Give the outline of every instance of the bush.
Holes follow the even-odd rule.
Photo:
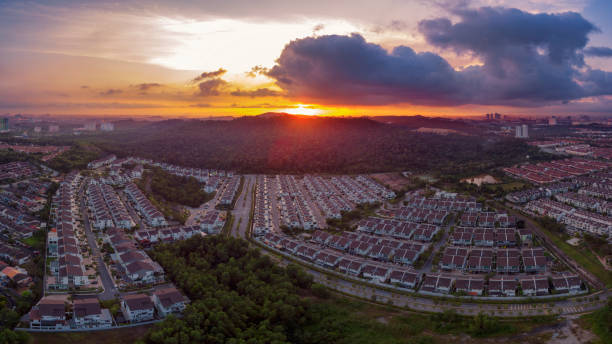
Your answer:
[[[330,297],[332,295],[331,294],[328,288],[320,284],[316,283],[314,283],[311,287],[311,289],[314,295],[320,298],[326,299]]]

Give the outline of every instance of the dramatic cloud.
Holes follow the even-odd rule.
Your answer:
[[[162,85],[158,83],[142,83],[134,86],[138,88],[138,89],[142,91],[146,91],[153,88],[161,87]]]
[[[104,96],[110,96],[119,94],[123,93],[123,91],[119,89],[108,89],[108,90],[100,92],[99,91],[99,95]]]
[[[222,68],[219,68],[218,70],[210,72],[204,72],[192,80],[192,83],[196,83],[207,79],[215,78],[219,77],[223,75],[228,71]]]
[[[199,91],[195,95],[203,97],[210,96],[217,96],[221,94],[223,87],[227,85],[226,81],[219,78],[214,78],[216,79],[207,80],[198,84]]]
[[[266,88],[259,88],[255,90],[244,91],[240,89],[237,89],[237,90],[230,93],[233,96],[249,97],[253,98],[258,97],[267,97],[280,96],[279,92]]]
[[[253,78],[257,76],[257,75],[264,74],[268,72],[268,69],[262,66],[260,66],[258,65],[251,68],[251,70],[245,73],[248,77],[252,77]]]
[[[382,104],[405,103],[442,106],[466,104],[535,106],[612,93],[610,85],[611,73],[591,69],[585,65],[582,52],[588,41],[588,34],[598,29],[577,13],[548,14],[532,14],[515,9],[487,8],[471,10],[461,9],[454,12],[460,19],[455,25],[447,18],[420,21],[419,29],[429,43],[438,47],[472,55],[483,62],[483,66],[473,66],[457,71],[444,58],[432,53],[417,53],[407,46],[399,46],[389,52],[378,45],[366,42],[360,35],[310,37],[293,41],[285,47],[275,66],[266,73],[289,95],[299,99],[328,104]]]
[[[588,56],[601,57],[612,57],[612,48],[604,47],[589,47],[585,49],[584,50],[584,54]]]
[[[533,14],[516,9],[483,7],[478,9],[455,10],[455,14],[461,18],[460,22],[453,24],[446,17],[432,20],[424,20],[419,23],[419,29],[425,36],[428,42],[434,45],[445,48],[451,48],[461,52],[470,51],[488,58],[497,58],[511,50],[522,49],[532,53],[537,47],[547,49],[546,55],[553,61],[559,63],[568,60],[580,60],[576,50],[583,48],[588,41],[587,35],[597,28],[577,13],[569,12],[558,14]]]

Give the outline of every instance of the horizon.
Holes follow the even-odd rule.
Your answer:
[[[2,40],[0,67],[4,75],[0,85],[0,113],[63,116],[197,117],[250,116],[268,112],[332,116],[411,116],[467,118],[495,112],[514,117],[538,117],[580,115],[600,117],[612,114],[612,4],[603,0],[580,0],[564,2],[496,0],[490,8],[491,1],[389,2],[384,4],[336,2],[326,8],[322,3],[292,4],[272,1],[252,7],[237,0],[215,6],[179,1],[170,6],[162,1],[129,1],[113,5],[96,2],[64,0],[50,4],[40,1],[25,2],[7,1],[0,4],[0,28],[5,34]]]

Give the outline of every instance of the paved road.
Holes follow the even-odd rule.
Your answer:
[[[105,300],[114,299],[118,292],[117,288],[116,288],[110,273],[105,263],[104,262],[96,241],[96,237],[91,228],[88,216],[86,203],[86,199],[84,196],[84,191],[82,188],[77,196],[80,198],[80,209],[83,221],[83,224],[89,246],[92,250],[92,258],[97,261],[98,269],[104,290],[99,296],[100,299]]]
[[[309,267],[309,263],[304,262],[303,269],[314,277],[315,282],[325,285],[331,289],[353,296],[383,303],[387,303],[417,311],[436,312],[442,312],[449,309],[453,309],[460,314],[473,315],[482,312],[504,317],[533,316],[537,315],[560,314],[564,315],[589,312],[601,308],[606,302],[608,294],[604,292],[599,294],[600,300],[594,303],[584,300],[579,296],[572,299],[547,303],[501,304],[450,302],[442,302],[438,300],[424,297],[412,296],[387,290],[391,287],[387,285],[382,289],[378,288],[373,284],[366,285],[346,280],[347,276],[340,278],[329,274],[325,274]],[[274,259],[282,265],[286,265],[291,261],[281,258]]]
[[[431,244],[433,248],[430,255],[426,261],[420,269],[416,270],[421,273],[430,272],[433,264],[433,260],[437,253],[438,253],[442,246],[446,245],[448,240],[449,236],[450,227],[455,225],[455,219],[453,218],[452,222],[447,226],[441,227],[441,230],[443,230],[443,234],[441,239],[436,242]]]
[[[230,230],[231,234],[237,237],[246,238],[250,215],[251,214],[252,202],[254,201],[253,192],[256,182],[256,176],[252,175],[245,175],[241,192],[238,196],[232,214],[234,218],[233,226]]]
[[[350,277],[346,276],[342,278],[335,276],[331,273],[322,273],[316,269],[311,268],[309,262],[303,262],[302,266],[308,273],[312,275],[315,281],[335,290],[352,296],[384,303],[391,303],[397,306],[408,308],[415,311],[442,312],[449,309],[453,309],[461,314],[472,315],[482,312],[504,317],[531,316],[553,314],[560,314],[564,315],[589,312],[602,307],[611,293],[606,290],[598,293],[599,301],[589,302],[587,298],[578,296],[574,298],[561,301],[537,303],[509,304],[466,303],[461,301],[451,302],[440,302],[439,300],[423,297],[406,295],[405,293],[390,291],[390,286],[386,285],[378,287],[374,284],[365,285],[356,281],[350,281]],[[271,257],[281,265],[289,264],[290,260],[273,256]],[[244,238],[246,231],[238,230],[230,234]],[[447,241],[448,231],[436,246],[437,249]],[[246,198],[245,187],[238,200],[244,201]],[[243,218],[246,207],[237,209]],[[268,250],[262,250],[262,252],[269,254]],[[243,205],[237,201],[237,205]],[[428,259],[429,266],[432,263]],[[250,199],[247,203],[254,201]],[[250,205],[248,208],[250,213]]]
[[[605,284],[599,280],[596,276],[587,271],[574,260],[557,247],[540,229],[539,225],[532,219],[523,215],[511,207],[505,206],[509,213],[524,221],[526,228],[531,229],[536,236],[541,240],[546,248],[553,253],[567,265],[579,273],[583,279],[587,281],[599,289],[605,289]]]

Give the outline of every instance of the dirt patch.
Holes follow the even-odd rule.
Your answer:
[[[405,187],[411,185],[411,181],[398,172],[391,173],[381,173],[371,174],[370,176],[374,179],[381,184],[386,186],[390,188],[395,191],[399,191]]]

